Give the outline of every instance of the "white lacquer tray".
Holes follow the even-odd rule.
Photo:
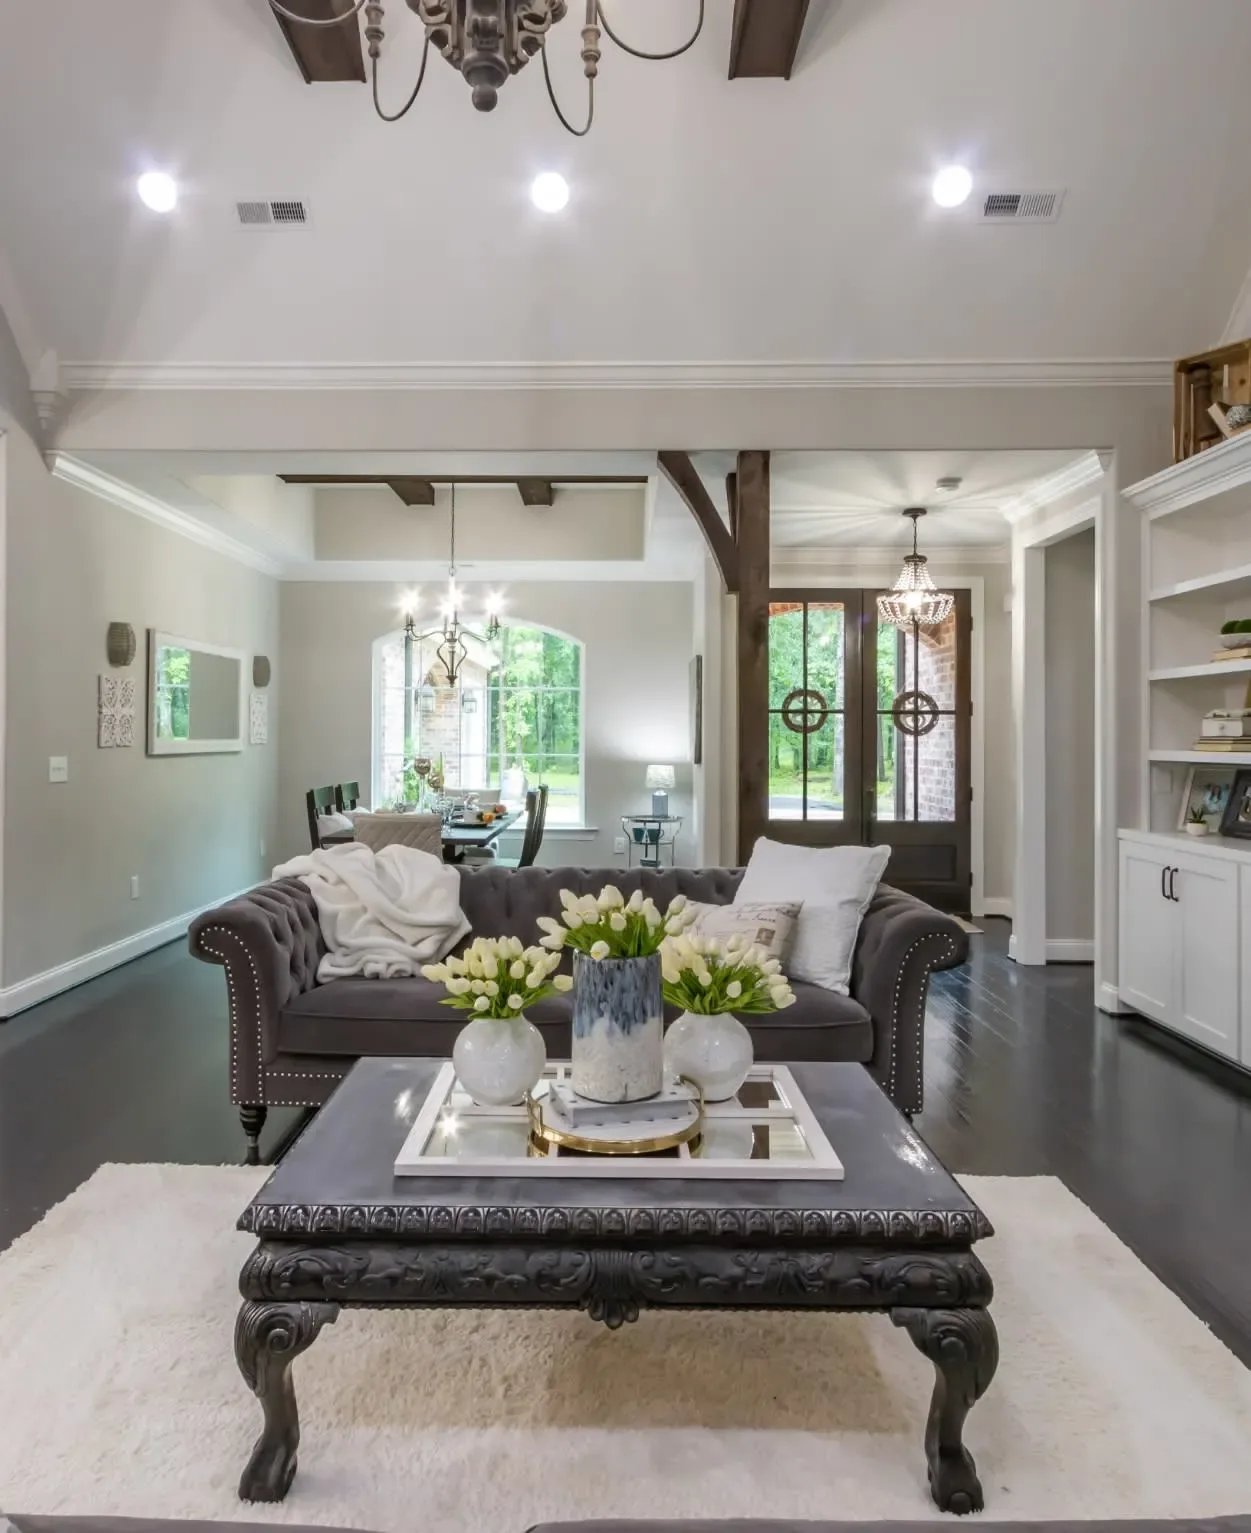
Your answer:
[[[396,1176],[483,1175],[596,1178],[637,1177],[680,1179],[843,1180],[845,1170],[788,1068],[778,1065],[756,1065],[735,1097],[726,1102],[706,1104],[701,1138],[656,1155],[587,1155],[533,1142],[527,1106],[493,1107],[475,1105],[457,1079],[451,1062],[441,1066],[396,1159]],[[551,1082],[568,1077],[568,1063],[550,1062],[533,1095],[541,1106]]]

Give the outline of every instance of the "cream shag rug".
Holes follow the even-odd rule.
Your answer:
[[[615,1334],[574,1312],[345,1312],[294,1365],[303,1430],[298,1474],[285,1504],[267,1508],[238,1502],[236,1484],[259,1425],[259,1408],[236,1372],[231,1349],[237,1273],[252,1243],[232,1223],[265,1173],[245,1168],[106,1166],[0,1258],[0,1508],[19,1511],[207,1517],[349,1525],[406,1533],[519,1533],[538,1519],[585,1516],[783,1515],[855,1519],[939,1516],[927,1497],[922,1440],[932,1369],[885,1317],[653,1313]],[[966,1428],[993,1518],[1191,1517],[1251,1510],[1251,1374],[1055,1179],[965,1179],[1000,1233],[980,1248],[994,1276],[1002,1366]]]

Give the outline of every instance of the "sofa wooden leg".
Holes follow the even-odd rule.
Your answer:
[[[240,1106],[240,1118],[247,1140],[246,1165],[260,1165],[259,1148],[259,1136],[267,1117],[267,1107],[263,1105],[249,1105]]]

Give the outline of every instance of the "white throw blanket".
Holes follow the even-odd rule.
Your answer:
[[[328,950],[319,963],[317,979],[324,982],[346,977],[391,978],[415,975],[422,964],[439,960],[469,931],[469,923],[459,905],[460,880],[456,870],[429,853],[400,845],[385,845],[377,854],[365,845],[354,843],[314,851],[274,868],[274,878],[295,876],[303,879],[313,893]]]

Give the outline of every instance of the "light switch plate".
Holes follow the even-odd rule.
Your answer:
[[[68,781],[68,758],[64,756],[51,756],[49,760],[48,780],[52,783],[59,783]]]

